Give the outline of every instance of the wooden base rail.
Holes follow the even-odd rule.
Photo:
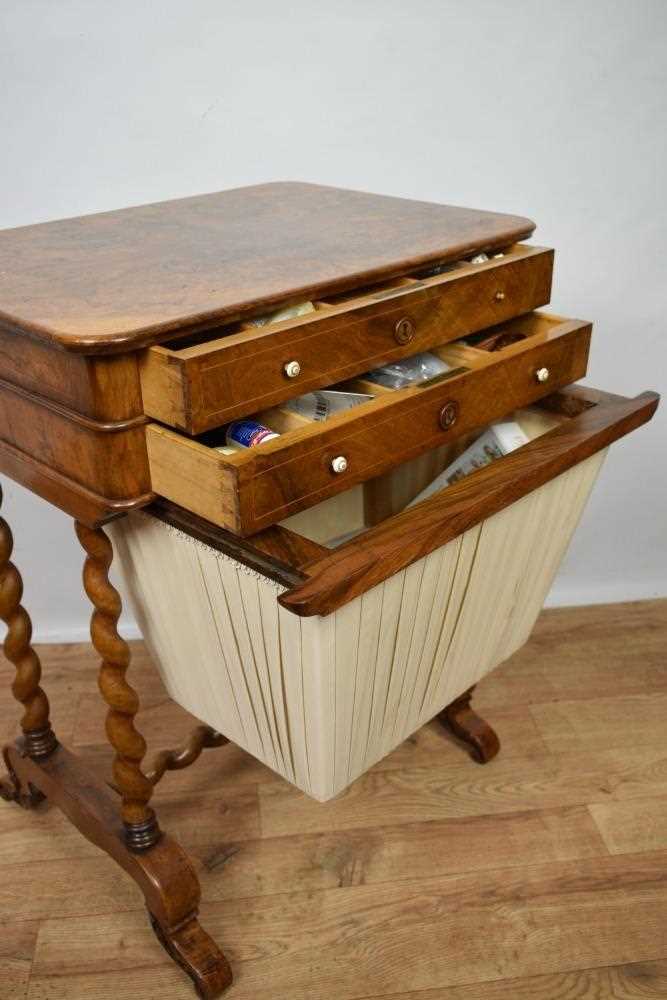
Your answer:
[[[152,767],[146,772],[146,776],[153,786],[157,785],[167,771],[182,770],[194,764],[204,750],[223,746],[229,743],[228,738],[206,725],[200,725],[194,729],[185,745],[178,750],[165,750],[158,753],[154,758]]]

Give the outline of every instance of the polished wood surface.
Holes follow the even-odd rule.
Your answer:
[[[537,309],[549,302],[554,251],[518,244],[501,257],[477,264],[463,262],[446,273],[418,280],[406,279],[346,296],[344,300],[319,301],[316,313],[262,327],[227,328],[200,341],[154,346],[144,353],[141,363],[141,378],[145,413],[193,435],[309,391],[346,379],[379,365],[408,356]],[[286,377],[285,363],[296,359],[301,369],[297,378]]]
[[[502,753],[483,768],[472,762],[435,719],[357,782],[345,796],[326,805],[312,802],[234,746],[206,753],[192,769],[167,774],[154,793],[160,816],[184,845],[202,882],[207,926],[229,950],[236,978],[228,1000],[540,1000],[667,997],[667,812],[664,722],[667,711],[667,601],[545,611],[526,647],[476,688],[473,705],[500,731]],[[160,996],[161,1000],[191,1000],[191,986],[158,946],[147,922],[142,891],[52,808],[32,811],[0,807],[2,864],[0,984],[11,984],[10,1000],[104,1000]],[[88,644],[40,647],[59,735],[87,760],[106,771],[111,758],[104,736],[104,710],[95,685],[96,657]],[[169,731],[177,742],[185,741],[195,721],[168,700],[142,643],[132,643],[133,676],[144,694],[143,730],[152,743]],[[0,701],[0,727],[11,737],[17,718],[9,698]]]
[[[505,247],[532,234],[534,223],[524,218],[300,183],[286,182],[262,185],[19,228],[0,232],[0,323],[8,330],[26,333],[70,350],[96,354],[133,349],[236,316],[252,313],[282,300],[299,300],[400,274],[435,261],[454,260],[478,251]]]

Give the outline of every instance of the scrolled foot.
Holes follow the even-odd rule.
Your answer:
[[[206,1000],[216,1000],[232,982],[232,972],[227,960],[214,941],[203,929],[196,918],[192,918],[173,932],[165,930],[149,910],[149,916],[155,935],[167,953],[183,970],[191,978],[198,996]]]
[[[33,809],[45,800],[45,796],[29,782],[22,782],[12,767],[7,752],[5,751],[5,760],[8,770],[6,775],[0,779],[0,799],[10,802],[14,802],[26,809]]]
[[[474,688],[471,688],[443,709],[438,717],[441,723],[456,737],[468,746],[471,757],[480,764],[485,764],[496,756],[500,748],[499,738],[491,726],[472,709],[470,703]]]

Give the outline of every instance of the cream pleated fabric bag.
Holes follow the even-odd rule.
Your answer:
[[[606,454],[599,452],[325,617],[300,618],[276,602],[284,587],[150,515],[138,512],[109,525],[136,618],[172,699],[317,800],[328,801],[435,715],[450,702],[518,649],[528,638]],[[306,513],[317,519],[317,507]]]

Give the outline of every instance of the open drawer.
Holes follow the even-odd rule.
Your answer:
[[[374,477],[422,453],[430,451],[582,377],[586,372],[591,326],[587,322],[534,313],[495,327],[494,349],[482,350],[456,342],[436,350],[454,368],[428,382],[394,391],[377,389],[375,398],[324,422],[309,421],[283,411],[260,412],[259,417],[281,436],[255,448],[224,454],[215,449],[226,442],[223,427],[196,441],[154,423],[146,428],[152,491],[205,518],[240,535],[252,534],[324,499]]]
[[[140,364],[144,412],[149,416],[194,435],[298,395],[345,379],[384,363],[408,356],[528,312],[549,303],[554,251],[518,244],[483,263],[459,262],[317,302],[315,313],[258,327],[237,323],[205,331],[182,341],[147,348]]]
[[[140,625],[172,698],[316,799],[331,798],[507,657],[527,639],[583,509],[609,444],[651,418],[658,402],[654,392],[628,399],[575,387],[550,396],[516,416],[531,441],[409,509],[390,515],[381,523],[364,530],[363,486],[357,486],[249,539],[241,539],[163,500],[109,526]],[[411,462],[391,473],[417,491],[423,486]],[[356,536],[340,544],[327,540],[326,521],[335,536],[359,528]]]

